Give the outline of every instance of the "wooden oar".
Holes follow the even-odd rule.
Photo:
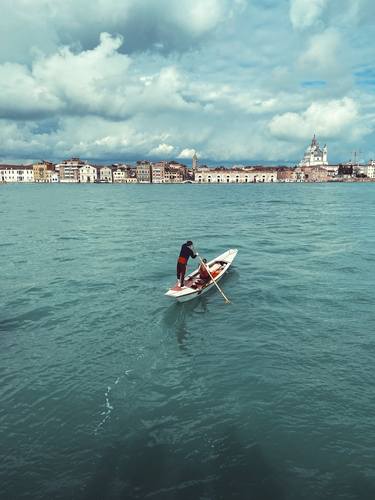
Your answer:
[[[216,286],[223,297],[225,301],[226,304],[229,304],[230,302],[218,284],[215,280],[210,271],[208,266],[207,266],[203,261],[199,254],[198,256],[199,258],[201,263],[203,264],[209,275],[212,280]]]

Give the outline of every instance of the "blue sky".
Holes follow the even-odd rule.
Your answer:
[[[194,149],[202,160],[213,162],[251,163],[260,161],[279,163],[299,161],[314,132],[322,143],[328,143],[329,159],[333,162],[349,160],[354,150],[361,150],[364,161],[375,156],[374,126],[375,122],[375,3],[370,0],[48,0],[2,0],[0,27],[0,161],[57,160],[75,156],[100,162],[133,160],[137,158],[180,159],[189,163]]]

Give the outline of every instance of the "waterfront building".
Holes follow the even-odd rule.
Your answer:
[[[307,148],[305,152],[304,157],[301,161],[298,166],[302,167],[305,166],[315,166],[328,165],[328,160],[327,156],[328,154],[328,150],[327,145],[324,145],[323,149],[321,149],[317,140],[315,134],[314,135],[311,144]]]
[[[277,170],[277,181],[280,182],[295,182],[296,178],[295,173],[295,168],[287,167],[279,167]]]
[[[150,162],[146,161],[138,161],[136,167],[136,176],[139,183],[150,183],[152,179],[151,169],[151,165]]]
[[[151,175],[152,183],[157,183],[155,184],[161,183],[165,183],[165,168],[167,164],[167,162],[156,162],[158,163],[153,163],[151,166]]]
[[[58,183],[59,181],[59,174],[57,171],[53,170],[48,170],[47,173],[47,178],[50,179],[46,182],[54,183]]]
[[[53,163],[47,161],[43,161],[32,165],[33,166],[33,170],[34,182],[38,182],[47,183],[51,182],[51,174],[54,170],[54,166]]]
[[[86,164],[86,163],[78,158],[71,158],[73,159],[66,160],[56,165],[55,168],[58,173],[60,178],[60,182],[65,183],[78,183],[80,179],[79,169]]]
[[[0,165],[0,181],[6,183],[27,183],[34,182],[34,174],[32,165],[10,165],[4,164],[6,165]]]
[[[368,164],[366,165],[360,166],[360,172],[368,178],[371,179],[375,179],[375,160],[370,160]]]
[[[321,167],[327,172],[327,176],[332,179],[333,178],[337,176],[338,174],[339,165],[325,165]]]
[[[277,171],[272,168],[253,168],[255,167],[234,168],[230,169],[222,167],[214,168],[204,168],[199,168],[195,175],[195,183],[252,183],[277,182]]]
[[[165,183],[181,183],[189,178],[186,166],[177,162],[169,162],[165,167]]]
[[[99,181],[103,183],[112,183],[113,181],[113,175],[112,171],[113,171],[112,167],[108,166],[101,166],[103,167],[98,167],[99,173]]]
[[[138,183],[138,181],[136,177],[129,177],[129,176],[125,179],[125,183],[130,184],[134,184]]]
[[[85,164],[79,168],[79,182],[84,183],[93,183],[97,182],[97,177],[98,173],[97,171],[97,167],[93,166],[89,164]]]
[[[327,182],[329,179],[328,171],[324,168],[319,166],[303,166],[301,167],[296,167],[294,170],[295,182]]]
[[[116,183],[125,183],[127,182],[128,174],[127,168],[124,166],[116,166],[118,167],[114,169],[112,173],[113,177],[113,182]]]

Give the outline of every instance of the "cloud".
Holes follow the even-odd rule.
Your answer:
[[[321,33],[314,35],[310,38],[307,50],[299,57],[299,62],[303,68],[310,72],[332,72],[341,67],[342,62],[339,53],[342,42],[340,33],[334,29],[329,29]]]
[[[192,159],[193,155],[194,155],[195,151],[194,149],[186,148],[184,148],[179,154],[177,157],[177,158],[182,159]]]
[[[60,46],[74,44],[83,50],[92,49],[100,33],[105,31],[124,36],[128,43],[123,47],[129,52],[148,50],[160,43],[164,52],[188,49],[217,28],[234,12],[241,9],[241,3],[227,0],[160,0],[156,2],[151,0],[83,0],[59,2],[48,0],[14,0],[3,2],[0,23],[0,60],[6,60],[10,53],[14,61],[24,62],[31,57],[34,48],[50,55]]]
[[[374,139],[368,133],[375,125],[374,83],[371,78],[358,78],[358,75],[372,75],[374,70],[372,43],[375,31],[371,23],[375,7],[369,0],[318,0],[282,2],[275,0],[158,0],[83,0],[59,2],[48,0],[15,0],[3,2],[0,28],[0,156],[10,158],[40,158],[61,159],[72,155],[100,161],[130,161],[137,158],[191,158],[195,149],[203,162],[222,161],[244,162],[297,158],[314,131],[336,147],[338,161],[354,148],[375,151]]]
[[[164,156],[170,156],[175,150],[174,146],[167,144],[163,143],[161,144],[160,144],[156,147],[150,150],[149,155],[150,156],[155,156],[159,157]]]
[[[304,111],[300,113],[291,113],[289,112],[273,117],[269,124],[269,128],[272,135],[278,138],[289,139],[309,139],[315,133],[326,138],[339,138],[343,136],[353,139],[359,138],[369,132],[369,129],[361,123],[359,108],[356,102],[352,98],[346,97],[340,100],[334,100],[327,102],[317,102],[313,103]]]
[[[178,111],[185,110],[192,106],[183,98],[184,78],[180,71],[174,66],[161,67],[158,72],[148,75],[140,75],[138,70],[132,71],[132,58],[118,51],[123,42],[122,37],[101,33],[99,44],[92,49],[76,53],[69,47],[63,47],[50,56],[39,55],[33,63],[31,71],[24,65],[6,63],[0,66],[0,91],[0,117],[32,119],[61,114],[82,116],[90,114],[104,116],[111,119],[127,119],[135,113],[173,110]]]
[[[56,112],[61,111],[63,104],[59,97],[48,89],[49,82],[45,82],[34,78],[32,72],[25,66],[13,63],[0,64],[0,118],[31,119],[42,118]]]
[[[319,18],[327,4],[329,0],[290,0],[290,19],[292,24],[294,28],[298,30],[302,30],[311,27]]]

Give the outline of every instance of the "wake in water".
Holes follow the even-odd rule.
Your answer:
[[[114,411],[114,405],[111,401],[111,397],[112,387],[108,386],[104,394],[105,401],[104,406],[104,410],[100,414],[102,418],[98,425],[94,428],[94,434],[97,434],[99,431],[106,423],[110,419],[113,409]],[[124,376],[117,377],[114,383],[115,386],[119,384],[120,380],[125,376],[127,377],[133,370],[129,369],[125,371]]]

